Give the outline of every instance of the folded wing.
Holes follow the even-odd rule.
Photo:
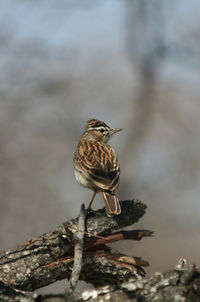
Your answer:
[[[104,143],[100,142],[85,141],[78,146],[78,161],[86,178],[99,188],[104,190],[113,191],[117,188],[119,180],[120,171],[120,167],[114,150],[108,145]]]

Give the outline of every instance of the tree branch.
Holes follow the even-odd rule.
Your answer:
[[[125,302],[132,302],[139,301],[143,302],[170,301],[185,301],[189,302],[200,301],[200,267],[193,265],[187,266],[183,264],[176,265],[174,269],[165,273],[156,273],[149,279],[142,278],[135,280],[130,280],[121,284],[115,285],[114,287],[110,286],[105,286],[101,288],[90,290],[86,290],[81,294],[77,294],[72,297],[67,297],[67,302],[98,302],[105,301],[109,302],[113,301],[118,302],[124,301]],[[25,302],[50,302],[48,301],[66,302],[66,294],[54,294],[42,295],[35,293],[22,292],[14,289],[0,282],[0,301],[18,302],[23,300]]]
[[[76,243],[75,237],[78,230],[78,218],[67,221],[59,226],[55,230],[37,238],[34,238],[12,250],[4,253],[0,256],[0,278],[5,284],[14,288],[31,291],[64,278],[70,278],[74,259],[73,250]],[[123,256],[120,254],[112,256],[106,249],[105,240],[96,244],[101,237],[110,235],[114,231],[125,227],[131,225],[139,220],[144,215],[146,206],[138,200],[129,201],[121,201],[122,213],[117,216],[107,217],[104,209],[96,211],[89,211],[86,216],[86,232],[84,240],[84,261],[80,278],[87,282],[91,282],[95,285],[104,283],[121,282],[132,277],[138,278],[136,272],[144,275],[144,271],[136,260],[134,264],[134,257],[131,261],[124,258],[124,262],[118,259]],[[114,235],[116,240],[126,239],[120,232]],[[107,242],[115,240],[108,237]],[[93,251],[89,248],[94,248],[95,243],[96,247]],[[118,280],[116,274],[120,274]],[[104,278],[106,274],[108,278]]]
[[[66,293],[68,290],[68,294],[71,294],[76,288],[81,271],[82,267],[83,250],[83,246],[85,230],[85,221],[86,215],[85,208],[84,204],[82,204],[80,213],[78,221],[78,228],[77,239],[76,237],[77,242],[74,249],[74,263],[73,268],[69,282],[69,288],[67,288]]]

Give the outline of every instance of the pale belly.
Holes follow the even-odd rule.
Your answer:
[[[91,182],[87,180],[85,176],[82,176],[84,175],[80,172],[76,170],[73,172],[75,173],[75,177],[78,183],[83,186],[89,188],[93,190]]]

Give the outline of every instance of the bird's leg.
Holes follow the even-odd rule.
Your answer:
[[[92,204],[97,193],[95,190],[94,193],[90,202],[88,206],[88,209],[91,208]]]

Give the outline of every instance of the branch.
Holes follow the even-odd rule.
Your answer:
[[[0,278],[5,284],[14,288],[31,291],[64,278],[70,278],[74,259],[73,253],[76,242],[76,236],[78,229],[78,218],[67,221],[59,226],[55,230],[37,238],[34,238],[12,250],[4,253],[0,256]],[[111,253],[106,252],[105,238],[114,231],[125,227],[131,225],[139,220],[144,215],[146,206],[138,200],[129,201],[121,201],[122,214],[117,216],[107,217],[104,209],[87,213],[86,220],[86,233],[84,239],[84,262],[80,278],[88,282],[92,282],[95,286],[100,283],[110,281],[107,283],[117,282],[117,274],[119,274],[119,283],[132,277],[138,278],[138,273],[145,275],[138,260],[132,257],[132,262],[124,257],[124,262],[120,260],[122,256],[121,254],[110,256]],[[96,243],[98,238],[99,240],[104,236],[104,242]],[[117,235],[112,234],[119,237],[124,235]],[[147,264],[144,260],[144,266]],[[104,251],[100,253],[100,249]],[[94,248],[95,243],[97,248]],[[107,278],[104,277],[107,273]]]
[[[90,290],[86,290],[81,294],[77,294],[72,297],[67,297],[67,302],[81,302],[85,301],[90,302],[96,302],[105,301],[109,302],[113,301],[118,302],[125,301],[123,302],[146,301],[154,302],[159,301],[188,301],[186,302],[200,301],[200,267],[193,265],[187,267],[181,259],[179,264],[175,266],[175,268],[168,272],[164,273],[156,273],[149,279],[141,278],[137,280],[129,280],[129,282],[122,283],[114,287],[110,286],[105,286],[101,288]],[[0,282],[0,301],[9,301],[16,302],[20,301],[29,302],[47,302],[49,301],[66,302],[66,294],[54,294],[42,295],[35,293],[27,293],[16,290]]]
[[[74,263],[73,268],[69,282],[69,288],[67,288],[68,294],[70,294],[74,291],[76,287],[80,276],[82,265],[83,249],[83,245],[85,229],[85,219],[86,215],[84,203],[81,207],[80,215],[79,216],[78,225],[77,242],[74,249]]]

